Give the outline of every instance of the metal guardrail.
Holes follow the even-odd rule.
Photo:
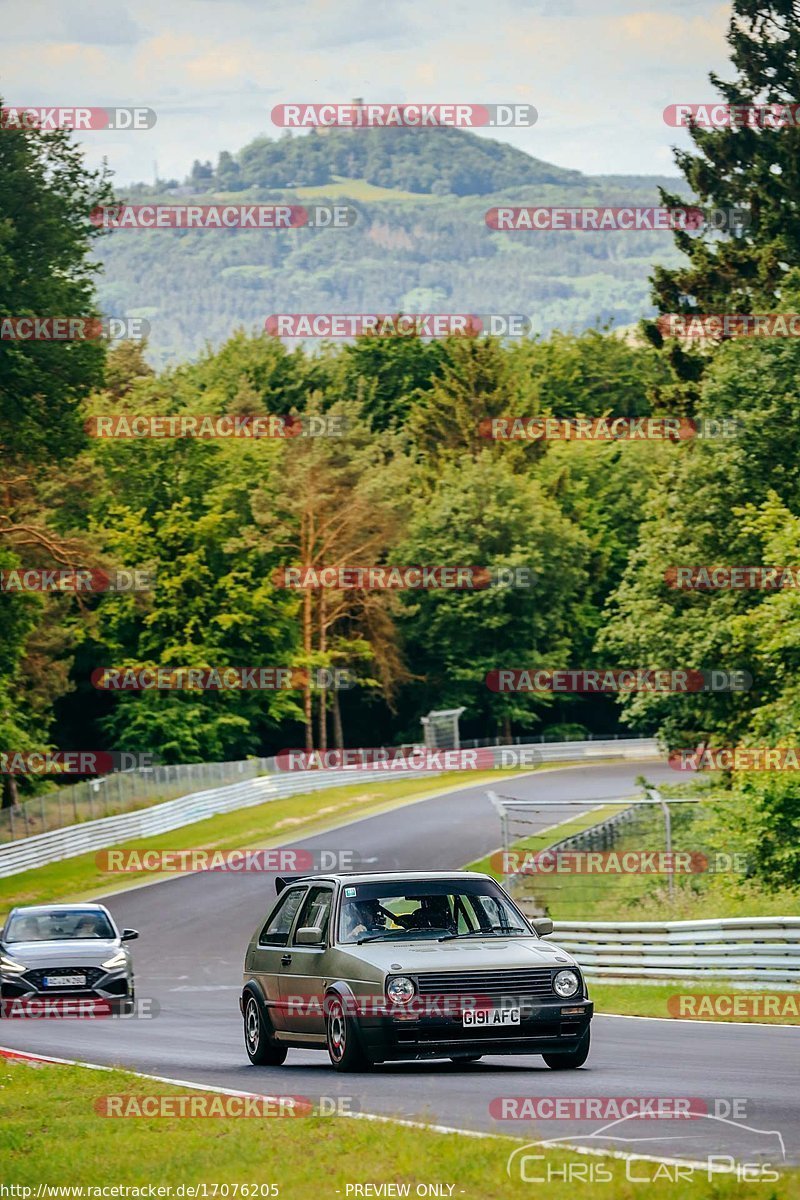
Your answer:
[[[170,831],[219,814],[266,803],[289,796],[320,790],[325,788],[375,780],[375,771],[367,769],[360,771],[336,772],[298,772],[283,776],[265,776],[243,783],[196,793],[134,812],[92,821],[20,840],[0,848],[0,877],[10,876],[32,868],[109,847],[131,839],[141,839]]]
[[[589,978],[615,978],[633,980],[726,980],[739,983],[800,984],[800,917],[745,917],[665,922],[555,922],[553,939],[576,958]]]
[[[398,773],[371,768],[346,769],[267,774],[244,782],[197,792],[135,811],[83,822],[31,836],[0,846],[0,877],[6,877],[39,866],[122,843],[127,840],[144,838],[167,832],[212,816],[290,796],[332,787],[401,777]],[[655,739],[621,739],[607,742],[535,744],[529,746],[495,747],[478,752],[487,757],[486,766],[502,765],[502,751],[506,749],[535,751],[537,756],[522,765],[530,763],[600,757],[648,757],[658,752]],[[434,776],[440,772],[415,770],[406,774],[415,777]],[[267,770],[276,766],[274,758],[260,761]],[[465,787],[469,773],[465,771]]]

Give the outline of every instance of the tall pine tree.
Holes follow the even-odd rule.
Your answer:
[[[689,261],[675,270],[657,266],[652,277],[654,301],[661,313],[765,313],[780,307],[781,290],[789,271],[800,268],[800,126],[762,127],[746,124],[716,129],[691,126],[694,151],[675,150],[675,161],[693,192],[692,202],[708,208],[743,209],[746,215],[745,228],[732,236],[676,232],[674,239]],[[800,0],[735,0],[727,38],[737,75],[728,83],[711,73],[710,80],[729,106],[800,105]],[[679,378],[690,385],[702,372],[704,354],[672,341],[669,355]],[[672,208],[688,202],[662,189],[662,202]],[[663,342],[658,328],[651,323],[646,332],[657,345]]]

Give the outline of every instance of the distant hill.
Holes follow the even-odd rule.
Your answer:
[[[481,195],[512,187],[549,183],[579,182],[580,172],[562,169],[534,158],[507,144],[480,137],[466,130],[451,128],[433,130],[401,129],[324,129],[301,135],[255,139],[234,156],[224,151],[212,173],[208,164],[197,164],[190,182],[206,184],[224,192],[251,188],[300,187],[334,183],[337,178],[360,179],[379,187],[423,194],[446,195]]]
[[[151,321],[150,358],[159,365],[195,356],[208,341],[218,346],[236,327],[261,328],[268,314],[284,312],[380,312],[407,311],[524,313],[542,334],[555,327],[577,330],[603,323],[630,325],[650,311],[647,278],[654,262],[675,263],[679,257],[669,233],[498,233],[485,226],[485,210],[502,203],[541,205],[658,204],[658,184],[678,188],[677,180],[647,177],[592,177],[548,164],[514,148],[464,130],[368,130],[362,129],[256,139],[235,155],[224,151],[216,165],[196,162],[189,180],[126,189],[124,200],[213,201],[351,201],[359,215],[352,229],[117,231],[100,242],[106,273],[100,284],[101,305],[111,315],[141,315]]]

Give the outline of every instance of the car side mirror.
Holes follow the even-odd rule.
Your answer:
[[[554,924],[551,918],[540,917],[532,919],[530,923],[535,933],[540,937],[544,937],[554,932]]]
[[[123,929],[121,936],[121,941],[127,941],[137,939],[139,935],[138,931],[134,929]]]
[[[297,945],[320,945],[324,940],[322,927],[303,927],[297,930],[295,941]]]

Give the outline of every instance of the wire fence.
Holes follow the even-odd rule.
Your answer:
[[[239,761],[162,765],[113,773],[23,798],[17,806],[0,810],[0,845],[90,821],[131,812],[190,794],[249,780],[261,775],[279,773],[280,767],[275,757],[254,757]],[[536,755],[529,763],[559,760],[562,750],[570,748],[576,758],[610,749],[625,755],[655,753],[657,744],[651,739],[626,737],[616,734],[604,739],[591,737],[574,742],[561,738],[532,740],[528,737],[476,739],[462,743],[462,749],[510,746],[537,746]]]
[[[163,765],[109,774],[23,799],[18,806],[0,810],[0,844],[105,817],[126,813],[209,788],[247,781],[268,770],[270,759],[254,758],[240,761]]]

